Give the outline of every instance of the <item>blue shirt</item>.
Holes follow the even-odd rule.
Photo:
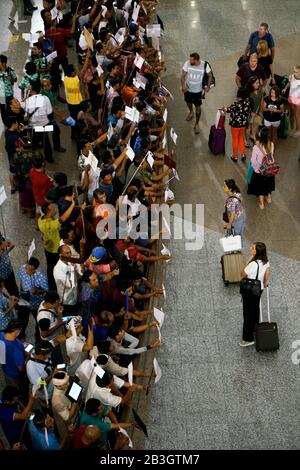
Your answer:
[[[3,372],[9,377],[13,379],[20,379],[23,375],[18,368],[19,367],[25,366],[25,351],[23,343],[18,339],[11,341],[7,340],[4,336],[4,332],[0,332],[0,339],[5,343],[6,359],[6,364],[2,365]]]
[[[0,256],[0,278],[6,280],[10,276],[13,271],[7,248],[3,252],[2,256]]]
[[[267,41],[268,44],[270,49],[274,48],[275,46],[274,40],[271,34],[268,31],[263,37],[259,37],[258,32],[259,31],[252,32],[249,38],[248,43],[251,47],[250,50],[250,54],[254,52],[257,52],[257,45],[260,40],[264,40]]]
[[[42,271],[39,267],[32,276],[27,274],[25,270],[25,265],[21,265],[17,273],[17,279],[22,282],[22,292],[29,293],[31,288],[43,289],[44,291],[48,291],[48,282],[46,274],[42,272]],[[29,299],[30,305],[31,310],[37,310],[40,304],[44,298],[44,294],[38,295],[34,295],[30,293]]]
[[[19,442],[24,425],[25,421],[23,420],[18,420],[14,421],[14,413],[22,413],[19,409],[17,404],[5,405],[0,401],[0,422],[3,431],[11,447],[14,443]]]
[[[29,421],[28,427],[30,434],[34,450],[60,450],[60,445],[54,433],[51,429],[47,429],[48,435],[48,439],[49,445],[47,444],[45,436],[45,431],[37,428],[33,422]]]
[[[107,121],[107,130],[109,129],[110,123],[114,129],[115,126],[116,127],[118,120],[117,116],[113,115],[109,115]]]
[[[6,314],[5,313],[9,306],[9,300],[4,296],[2,292],[0,292],[0,330],[5,330],[8,324],[14,317],[14,313],[13,309],[10,313]]]

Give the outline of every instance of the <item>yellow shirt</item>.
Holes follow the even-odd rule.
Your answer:
[[[53,253],[57,253],[58,249],[60,245],[60,235],[59,233],[61,226],[59,219],[44,218],[40,217],[38,221],[38,226],[43,235],[44,247],[47,252]]]
[[[81,103],[83,99],[80,90],[80,81],[78,76],[74,76],[76,77],[65,77],[64,80],[64,84],[67,103],[73,105],[77,105]]]

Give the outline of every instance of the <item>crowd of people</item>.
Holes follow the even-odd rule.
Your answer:
[[[159,322],[152,318],[153,310],[148,308],[148,299],[164,295],[147,277],[149,264],[169,259],[170,255],[158,254],[156,242],[160,231],[151,239],[150,220],[151,206],[165,195],[165,179],[175,175],[164,155],[166,140],[165,105],[170,94],[161,82],[160,73],[165,68],[158,45],[163,25],[159,17],[154,18],[157,0],[79,0],[44,0],[41,15],[45,32],[35,34],[23,77],[18,78],[6,55],[0,55],[1,97],[1,115],[5,130],[5,146],[8,158],[11,193],[18,192],[19,204],[24,215],[32,218],[43,239],[47,271],[40,268],[40,260],[32,256],[14,272],[9,254],[15,245],[1,233],[0,257],[0,355],[5,382],[0,405],[0,423],[10,449],[20,450],[98,449],[125,448],[130,442],[125,430],[138,425],[135,421],[122,422],[122,405],[129,403],[133,394],[147,391],[153,372],[132,368],[133,357],[161,346],[158,335],[146,346],[141,346],[139,336],[149,329],[159,329]],[[286,82],[274,73],[275,44],[266,23],[261,23],[258,30],[251,35],[236,74],[237,100],[222,110],[230,115],[233,163],[246,161],[246,147],[251,148],[252,154],[248,164],[248,192],[257,196],[257,204],[260,209],[271,203],[278,167],[274,158],[279,128],[283,125],[289,107],[292,138],[300,135],[300,65],[296,67]],[[211,66],[196,53],[192,53],[182,69],[181,86],[188,108],[188,122],[195,117],[194,132],[199,135],[202,99],[215,82]],[[233,178],[224,181],[226,229],[244,237],[245,211],[240,190]],[[74,162],[79,174],[78,183],[70,186],[67,174],[59,171],[49,178],[46,165],[54,162],[53,155],[66,152],[60,140],[62,125],[70,127],[70,138],[78,156]],[[251,254],[241,276],[261,280],[261,292],[268,284],[270,269],[265,244],[258,242],[251,246]],[[259,298],[243,296],[244,322],[242,348],[254,344],[253,335],[259,312]],[[124,219],[113,234],[109,228],[112,215],[122,213]],[[68,54],[68,42],[75,39],[77,59],[71,63]],[[28,329],[32,318],[35,326],[35,344],[28,342]],[[142,214],[142,207],[146,208],[143,218],[147,230],[135,227],[135,220]],[[22,98],[16,98],[16,82]],[[28,2],[24,2],[28,12],[33,11]]]
[[[17,77],[6,56],[0,55],[1,74],[5,99],[1,106],[1,115],[5,130],[5,143],[9,164],[9,180],[12,193],[18,192],[20,208],[42,234],[47,269],[43,270],[37,257],[32,256],[14,272],[9,253],[15,246],[1,233],[0,257],[0,355],[5,384],[0,403],[0,421],[9,449],[40,450],[125,448],[130,442],[125,430],[138,425],[136,420],[122,422],[122,405],[130,403],[133,394],[146,393],[154,373],[135,368],[134,357],[161,346],[156,332],[159,327],[148,299],[164,295],[161,286],[156,286],[148,276],[150,264],[170,259],[170,255],[160,254],[157,245],[158,233],[151,239],[151,205],[161,200],[166,188],[165,178],[174,174],[164,160],[166,124],[164,113],[169,92],[161,83],[160,72],[165,69],[161,56],[158,37],[152,33],[163,27],[160,18],[155,17],[157,1],[44,0],[40,13],[44,23],[44,33],[37,33],[30,50],[23,77]],[[69,126],[72,151],[78,156],[70,162],[78,171],[78,183],[70,185],[67,174],[57,171],[52,178],[47,174],[47,165],[52,163],[57,152],[65,152],[60,140],[61,125]],[[67,42],[74,39],[76,46],[76,60],[70,63]],[[109,229],[112,213],[119,214],[115,235]],[[152,330],[149,344],[141,346],[140,336],[147,330]],[[28,341],[30,325],[35,325],[35,341]],[[143,224],[134,225],[138,218],[143,218]],[[18,85],[21,93],[19,100],[15,91]],[[78,386],[82,394],[74,398]]]

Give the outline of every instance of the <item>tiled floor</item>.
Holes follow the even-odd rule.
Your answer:
[[[300,339],[300,296],[298,287],[300,267],[299,235],[300,231],[299,199],[300,185],[299,142],[290,138],[279,143],[277,152],[282,168],[278,177],[274,203],[263,212],[258,212],[253,197],[246,196],[246,168],[240,163],[235,167],[229,159],[231,139],[227,138],[227,156],[213,156],[208,152],[207,138],[217,107],[231,102],[235,95],[234,77],[237,59],[241,54],[250,32],[255,29],[260,21],[267,21],[276,41],[275,71],[281,74],[290,72],[294,64],[299,62],[300,30],[299,0],[230,0],[218,1],[162,0],[159,13],[165,24],[165,38],[163,44],[167,66],[164,82],[174,95],[174,101],[169,104],[169,122],[178,134],[176,157],[181,181],[173,184],[178,203],[205,203],[205,247],[199,252],[186,251],[182,240],[170,242],[173,258],[169,264],[166,282],[167,297],[164,308],[166,318],[162,333],[164,342],[157,355],[163,374],[161,381],[152,390],[148,421],[149,439],[145,442],[148,449],[299,449],[300,437],[300,419],[299,366],[293,365],[291,359],[293,341]],[[272,354],[257,354],[252,348],[243,350],[238,346],[241,334],[242,317],[240,297],[236,286],[224,287],[221,279],[219,239],[222,228],[221,216],[224,198],[222,191],[223,180],[228,177],[235,177],[244,194],[247,212],[247,240],[263,240],[268,245],[272,269],[271,298],[272,318],[278,322],[281,346],[279,352]],[[190,123],[185,122],[185,108],[179,88],[181,66],[193,50],[200,52],[201,56],[211,62],[218,83],[204,102],[200,135],[195,137]],[[16,195],[9,196],[3,207],[7,233],[18,244],[12,255],[15,268],[25,260],[28,245],[35,237],[38,257],[43,261],[42,245],[39,233],[34,230],[32,222],[20,214]],[[20,78],[29,45],[18,36],[30,30],[30,23],[16,23],[15,29],[10,25],[7,18],[10,2],[0,2],[1,27],[0,40],[1,52],[8,55]],[[77,177],[75,161],[76,153],[67,131],[63,130],[62,144],[69,147],[68,153],[54,155],[56,163],[48,168],[52,174],[58,168],[67,171],[71,182]],[[8,194],[7,163],[2,140],[2,151],[0,163],[0,185],[4,184]],[[33,30],[40,29],[35,12]]]

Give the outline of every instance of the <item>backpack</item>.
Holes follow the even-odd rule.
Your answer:
[[[206,71],[207,65],[209,66],[211,70],[212,80],[211,85],[210,83],[210,88],[216,86],[216,82],[211,65],[210,66],[209,62],[205,61],[204,66],[204,74],[202,84],[203,90],[204,88],[204,87],[208,85],[208,74]]]
[[[268,153],[263,157],[260,169],[260,173],[265,176],[269,177],[274,176],[279,172],[279,166],[275,161],[273,156],[272,153]]]

